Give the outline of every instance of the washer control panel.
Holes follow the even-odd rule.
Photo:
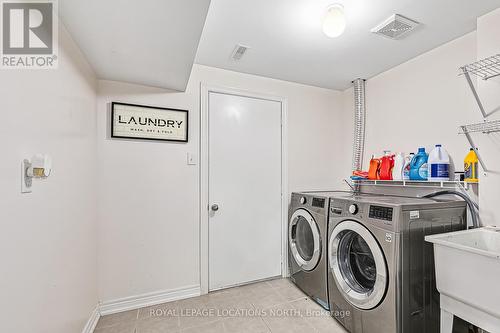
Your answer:
[[[378,206],[370,205],[369,214],[369,218],[377,219],[387,221],[392,221],[393,215],[393,208],[389,207]]]

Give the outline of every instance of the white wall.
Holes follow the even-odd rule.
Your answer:
[[[480,188],[480,198],[481,212],[483,223],[490,225],[500,225],[500,212],[498,209],[498,203],[500,196],[500,132],[487,135],[479,133],[474,135],[474,139],[480,150],[480,152],[488,170],[486,174],[482,176]],[[498,9],[478,19],[477,40],[478,60],[500,53],[499,32],[500,34],[500,9]],[[488,120],[496,120],[500,119],[500,78],[499,77],[486,81],[478,80],[478,92],[481,98],[487,113],[494,112]],[[476,106],[473,111],[475,114],[475,122],[481,122],[482,118]]]
[[[455,162],[458,170],[463,170],[463,160],[469,149],[466,138],[458,135],[458,126],[471,121],[475,117],[473,99],[464,78],[458,76],[460,66],[474,61],[476,54],[475,48],[476,36],[473,32],[439,47],[367,80],[366,105],[367,110],[366,125],[366,146],[364,160],[364,169],[368,169],[371,155],[381,156],[386,149],[395,152],[414,152],[423,145],[428,152],[437,144],[442,144],[448,151]],[[353,88],[344,91],[344,109],[349,118],[347,132],[352,134],[353,110]]]
[[[0,320],[2,332],[31,333],[66,333],[81,332],[97,302],[97,265],[95,180],[96,134],[95,118],[96,86],[95,77],[82,55],[65,30],[61,27],[59,35],[59,68],[54,70],[3,70],[0,75],[0,105],[2,124],[0,134],[2,156],[0,166],[0,219],[2,228],[0,234],[0,260],[1,264],[0,281]],[[46,153],[52,156],[54,169],[49,179],[42,181],[34,181],[33,192],[29,194],[20,194],[21,160],[31,157],[34,153]]]
[[[150,292],[195,286],[199,286],[199,166],[186,166],[186,153],[199,153],[199,140],[200,83],[244,90],[259,93],[284,97],[288,99],[289,191],[337,188],[341,185],[337,152],[345,142],[341,130],[342,125],[338,120],[341,115],[342,101],[339,92],[197,65],[195,64],[186,92],[172,92],[134,85],[100,80],[98,103],[99,221],[99,298],[104,301]],[[109,105],[110,101],[117,101],[185,109],[190,111],[189,143],[185,144],[118,140],[109,138]]]

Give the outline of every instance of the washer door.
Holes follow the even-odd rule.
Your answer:
[[[330,237],[329,244],[329,257],[330,269],[333,275],[338,288],[343,294],[346,300],[356,307],[367,310],[375,307],[383,300],[387,286],[387,269],[385,259],[382,251],[377,241],[367,228],[355,221],[347,220],[338,224],[334,229]]]
[[[316,267],[320,259],[321,251],[321,243],[319,229],[314,219],[310,213],[303,209],[297,209],[292,215],[289,226],[289,239],[290,249],[294,259],[300,268],[305,271],[311,271]]]

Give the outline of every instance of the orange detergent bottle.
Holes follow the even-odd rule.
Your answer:
[[[394,156],[388,151],[384,151],[384,155],[381,159],[379,176],[381,181],[382,180],[393,180],[392,173],[394,166],[394,161],[395,163]]]
[[[379,173],[381,161],[380,159],[377,159],[372,156],[371,160],[370,161],[370,165],[368,175],[368,179],[371,180],[378,180],[379,178]]]

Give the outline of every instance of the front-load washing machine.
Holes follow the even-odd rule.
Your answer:
[[[351,333],[408,333],[439,332],[439,295],[435,287],[433,248],[423,240],[425,235],[466,229],[466,204],[462,201],[438,201],[429,199],[350,194],[331,199],[328,238],[328,279],[330,312]]]
[[[291,200],[288,229],[289,259],[290,278],[302,291],[319,304],[328,310],[327,264],[327,232],[329,199],[344,192],[301,192],[299,193],[292,193]]]

